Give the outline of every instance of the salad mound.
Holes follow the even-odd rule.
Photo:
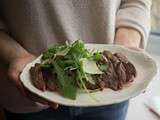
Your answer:
[[[54,46],[43,52],[40,63],[36,63],[30,70],[31,80],[34,86],[39,89],[43,91],[47,90],[52,91],[56,91],[60,94],[61,94],[65,97],[71,99],[76,99],[77,91],[79,89],[85,90],[88,93],[93,90],[97,89],[102,90],[105,88],[110,88],[114,90],[118,90],[123,88],[124,85],[129,83],[133,81],[137,74],[136,70],[134,66],[131,62],[128,61],[127,57],[123,55],[120,53],[116,53],[112,54],[110,51],[96,52],[91,51],[86,49],[84,44],[82,40],[78,40],[72,43],[70,43],[66,42],[64,45],[60,45]]]

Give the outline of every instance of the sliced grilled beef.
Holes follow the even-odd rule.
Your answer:
[[[110,51],[105,50],[104,49],[103,54],[107,59],[111,59],[113,55]]]
[[[85,84],[88,89],[93,90],[98,89],[99,88],[97,84],[93,84],[89,82],[86,82]]]
[[[114,56],[115,56],[122,62],[127,63],[128,61],[127,57],[124,55],[120,53],[115,53]]]
[[[35,87],[43,91],[47,90],[46,89],[46,86],[45,81],[44,81],[41,67],[39,63],[36,63],[34,67],[31,67],[30,71],[31,77],[31,81]]]
[[[118,76],[118,80],[121,81],[123,82],[121,83],[126,83],[127,76],[126,75],[126,70],[121,61],[117,66],[116,72]]]
[[[127,57],[120,53],[117,53],[113,54],[109,51],[104,51],[103,54],[103,60],[100,62],[107,64],[108,68],[107,66],[107,70],[104,75],[100,75],[97,77],[98,85],[99,85],[101,89],[103,89],[105,85],[105,88],[110,88],[114,90],[118,90],[123,88],[123,85],[129,83],[127,82],[132,82],[136,76],[136,70],[134,66],[128,61]]]
[[[46,89],[50,91],[55,91],[57,87],[56,86],[55,82],[56,78],[56,74],[53,74],[51,71],[43,70],[43,76],[45,80],[46,84]]]
[[[127,80],[127,82],[132,82],[137,75],[137,72],[134,66],[131,62],[127,62],[129,63],[123,63],[124,66],[126,70]]]

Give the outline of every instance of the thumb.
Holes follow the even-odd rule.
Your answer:
[[[20,80],[20,73],[22,72],[18,71],[15,70],[15,72],[9,72],[9,76],[8,74],[9,78],[10,80],[11,78],[12,83],[16,86],[20,93],[24,96],[26,96],[26,91],[25,93],[24,87],[21,81]]]

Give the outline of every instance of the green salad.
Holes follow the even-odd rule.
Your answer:
[[[77,91],[78,89],[82,89],[86,91],[87,92],[89,92],[86,86],[86,83],[96,84],[96,82],[93,78],[92,76],[94,75],[101,74],[107,69],[106,64],[99,63],[98,61],[100,61],[102,59],[103,55],[101,52],[93,52],[86,49],[84,44],[82,40],[78,40],[72,43],[67,42],[63,45],[61,45],[53,46],[43,53],[41,60],[41,66],[43,69],[47,69],[51,71],[52,71],[53,74],[56,74],[56,78],[57,78],[55,81],[59,91],[63,94],[64,97],[72,99],[76,99]]]

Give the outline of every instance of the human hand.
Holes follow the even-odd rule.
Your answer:
[[[26,54],[26,53],[23,55],[19,56],[15,58],[9,63],[8,74],[9,78],[14,85],[19,89],[20,93],[26,97],[27,97],[31,100],[35,102],[36,102],[46,105],[50,106],[54,108],[57,108],[58,106],[59,105],[52,102],[50,102],[32,93],[26,89],[24,87],[20,80],[20,75],[22,71],[26,64],[32,61],[36,58],[35,56],[29,53]]]
[[[132,28],[122,27],[120,28],[118,28],[116,32],[115,39],[115,44],[122,45],[129,48],[136,50],[144,50],[140,48],[141,38],[141,34],[136,30]]]

